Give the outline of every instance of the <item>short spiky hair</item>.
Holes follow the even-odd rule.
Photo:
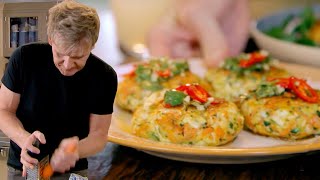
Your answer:
[[[49,10],[49,14],[47,32],[48,37],[53,40],[57,37],[62,40],[65,47],[70,47],[75,45],[79,43],[81,39],[85,39],[90,42],[93,47],[97,41],[99,35],[100,23],[98,15],[95,9],[87,6],[83,4],[77,2],[73,0],[64,0],[63,2],[59,3],[53,7]]]

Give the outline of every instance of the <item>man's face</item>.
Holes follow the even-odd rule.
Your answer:
[[[83,69],[89,56],[92,49],[91,45],[85,39],[81,40],[79,44],[74,47],[70,52],[67,52],[67,49],[62,46],[57,45],[56,42],[60,42],[49,39],[49,43],[52,47],[53,57],[54,63],[55,65],[61,73],[62,75],[67,76],[71,76],[73,75],[82,69]]]

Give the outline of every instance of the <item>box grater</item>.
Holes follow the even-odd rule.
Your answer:
[[[27,168],[27,171],[26,180],[49,180],[50,178],[45,179],[45,178],[42,177],[42,173],[45,166],[49,164],[49,155],[48,155],[40,161],[39,162],[37,165],[35,165],[33,169]],[[39,148],[40,144],[39,140],[37,139],[33,144],[35,147]],[[32,157],[35,157],[35,154],[29,151],[28,150],[28,154]]]

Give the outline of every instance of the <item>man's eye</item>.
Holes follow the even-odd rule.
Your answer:
[[[80,60],[84,57],[82,56],[80,57],[71,57],[71,58],[76,60]]]

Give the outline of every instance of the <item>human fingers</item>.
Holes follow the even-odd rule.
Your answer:
[[[41,144],[46,144],[46,140],[44,134],[39,131],[34,131],[32,134],[39,140]]]
[[[78,147],[79,139],[77,136],[74,136],[74,137],[63,139],[60,144],[59,147],[60,148],[66,152],[68,153],[72,153],[76,151]]]
[[[188,58],[192,57],[196,54],[197,54],[195,49],[194,49],[189,41],[176,41],[178,42],[174,42],[174,44],[171,49],[171,56],[174,58]]]
[[[190,45],[194,38],[193,34],[188,31],[180,26],[175,22],[174,17],[166,17],[168,18],[172,18],[172,20],[168,20],[166,19],[161,22],[155,26],[150,30],[150,32],[147,37],[147,42],[150,53],[153,56],[182,57],[189,57],[192,49]],[[181,46],[183,43],[183,50],[181,50]]]
[[[26,167],[23,165],[22,177],[26,177]]]
[[[78,137],[73,137],[71,138],[67,138],[62,140],[59,146],[55,151],[51,159],[51,161],[50,163],[54,171],[60,172],[62,173],[69,170],[70,168],[75,166],[76,162],[79,158],[78,147],[79,140]]]
[[[51,158],[50,163],[51,166],[54,171],[57,172],[63,173],[69,169],[70,169],[70,165],[69,167],[67,163],[65,160],[64,154],[65,154],[61,148],[57,148],[54,152]]]
[[[36,154],[39,154],[40,153],[40,149],[39,148],[34,146],[35,143],[38,139],[40,143],[45,144],[46,142],[46,140],[44,134],[39,131],[34,131],[27,139],[23,147],[22,146],[22,150],[26,150]]]
[[[38,163],[37,159],[31,157],[28,153],[28,151],[29,151],[36,154],[40,153],[40,150],[37,148],[33,146],[33,144],[36,140],[36,138],[32,133],[26,140],[22,147],[21,146],[20,160],[23,165],[29,168],[32,168],[34,164],[36,164]]]
[[[34,168],[34,164],[35,166],[38,162],[38,160],[34,158],[33,158],[26,153],[28,152],[23,152],[25,153],[21,153],[20,161],[23,165],[24,167],[32,169]]]
[[[245,46],[248,39],[249,33],[250,16],[249,12],[249,8],[247,0],[238,0],[233,3],[228,8],[232,10],[231,13],[227,11],[229,9],[227,9],[223,12],[225,12],[221,17],[221,22],[224,34],[226,34],[226,38],[229,46],[231,56],[235,56],[242,52]]]
[[[34,144],[37,140],[37,138],[40,142],[41,143],[45,143],[45,138],[43,134],[39,131],[36,131],[29,135],[24,144],[21,148],[20,159],[20,161],[23,165],[24,170],[23,171],[23,175],[26,174],[25,168],[34,168],[34,165],[38,163],[38,160],[30,156],[29,152],[37,154],[41,153],[39,148],[34,146]]]
[[[229,54],[229,49],[227,41],[225,35],[218,19],[222,11],[223,7],[229,5],[229,1],[225,1],[221,2],[216,5],[212,6],[213,0],[201,0],[198,2],[194,0],[190,0],[185,3],[178,3],[177,10],[177,17],[180,24],[191,31],[195,35],[201,50],[202,57],[206,63],[210,66],[216,66],[220,64]]]
[[[191,18],[189,27],[190,26],[198,37],[198,42],[200,46],[202,57],[207,65],[210,66],[218,66],[228,55],[229,57],[229,48],[224,34],[220,26],[219,22],[216,21],[216,20],[209,16],[198,16],[198,18]]]
[[[218,24],[218,22],[214,21],[210,21],[212,22],[207,24],[207,30],[202,30],[201,33],[199,40],[204,60],[208,66],[218,66],[228,55],[229,57],[229,48],[226,40],[225,37]]]
[[[170,48],[167,46],[170,44],[170,40],[169,39],[165,37],[165,35],[167,31],[158,25],[157,26],[151,29],[147,37],[147,44],[149,51],[150,55],[158,57],[159,56],[170,56]]]
[[[79,158],[78,157],[75,153],[71,153],[67,152],[61,148],[57,148],[51,158],[50,164],[53,170],[57,172],[63,173],[66,171],[70,170],[70,168],[74,167],[76,163],[76,162]]]

